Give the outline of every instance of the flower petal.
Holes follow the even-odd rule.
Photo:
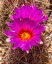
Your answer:
[[[43,25],[39,25],[41,26],[36,27],[33,31],[35,35],[41,34],[41,33],[45,31],[45,27]]]
[[[19,25],[17,21],[12,22],[14,23],[7,22],[7,24],[12,30],[13,31],[18,32],[20,30],[21,26],[20,27],[20,23],[19,21]]]
[[[31,48],[31,46],[27,44],[23,46],[22,49],[22,50],[27,51]]]
[[[29,4],[25,6],[22,6],[20,9],[20,10],[22,13],[21,14],[23,18],[25,18],[29,17],[29,16],[31,12],[32,8]]]
[[[5,34],[9,36],[15,36],[15,32],[13,32],[9,30],[5,30]]]

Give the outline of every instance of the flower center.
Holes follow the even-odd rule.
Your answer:
[[[28,30],[21,30],[19,33],[19,38],[20,36],[21,40],[27,40],[31,39],[33,35],[32,32],[31,32]]]
[[[26,40],[30,39],[31,35],[29,33],[25,32],[24,31],[21,35],[22,40]]]

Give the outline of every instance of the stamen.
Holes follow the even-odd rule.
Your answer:
[[[33,33],[31,31],[27,30],[21,30],[18,35],[20,36],[18,37],[22,40],[28,40],[32,38],[33,37]]]

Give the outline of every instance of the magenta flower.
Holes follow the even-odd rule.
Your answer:
[[[48,15],[43,15],[43,10],[39,10],[37,6],[35,4],[34,6],[26,5],[27,6],[22,6],[22,7],[18,9],[19,8],[15,8],[14,12],[16,13],[10,16],[13,21],[12,23],[7,22],[7,23],[10,28],[10,30],[6,30],[5,32],[7,36],[8,35],[10,39],[10,41],[13,45],[14,43],[13,49],[15,49],[19,47],[23,49],[22,50],[26,51],[30,51],[29,50],[34,44],[34,46],[38,46],[39,43],[40,45],[41,38],[40,38],[43,31],[44,33],[45,27],[45,26],[41,24],[42,22],[46,21],[48,17],[46,16]]]

